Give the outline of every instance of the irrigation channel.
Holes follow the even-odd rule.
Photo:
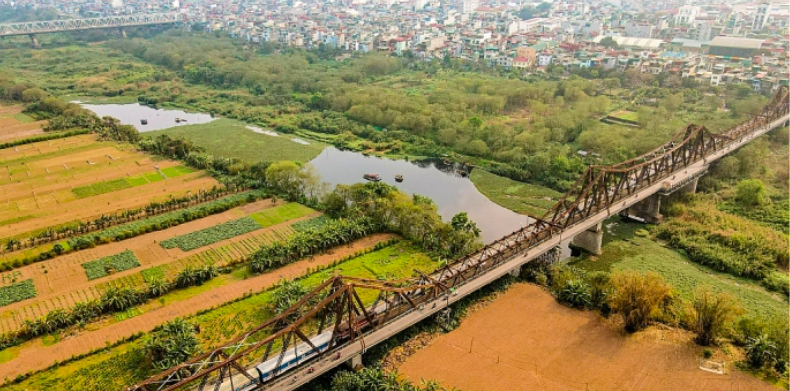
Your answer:
[[[440,159],[432,159],[416,161],[396,160],[364,155],[358,152],[339,150],[331,146],[324,149],[321,154],[311,161],[324,181],[333,187],[338,184],[352,184],[365,181],[363,174],[378,174],[382,182],[396,186],[407,194],[417,194],[431,198],[437,205],[438,211],[444,220],[449,221],[458,212],[466,212],[481,230],[481,235],[484,242],[489,243],[530,223],[529,218],[498,205],[479,192],[467,175],[473,169],[458,163],[446,162]],[[177,126],[210,122],[214,119],[210,114],[190,113],[179,110],[157,109],[135,103],[133,104],[81,104],[86,108],[101,116],[108,115],[119,119],[121,123],[135,126],[140,132],[159,130]],[[264,138],[281,136],[270,130],[265,131],[252,125],[246,128]],[[395,179],[395,175],[403,175],[403,181],[398,183]],[[176,118],[188,120],[185,122],[175,123]],[[147,119],[147,125],[142,125],[140,119]],[[571,253],[566,247],[565,256]],[[294,142],[305,142],[300,140]]]

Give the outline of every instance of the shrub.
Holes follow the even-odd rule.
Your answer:
[[[591,303],[590,286],[579,280],[567,280],[563,288],[559,290],[558,298],[573,307],[583,308],[589,306]]]
[[[756,369],[763,368],[766,364],[774,362],[777,352],[777,347],[775,346],[767,335],[763,334],[756,337],[750,338],[746,346],[746,359],[749,366]]]
[[[659,305],[670,297],[670,290],[661,277],[655,273],[617,272],[612,277],[613,292],[609,302],[612,310],[623,316],[626,331],[633,332],[643,329],[656,314],[659,309]]]
[[[736,187],[736,194],[735,198],[737,202],[746,205],[759,205],[764,202],[765,192],[765,187],[762,181],[758,179],[746,179],[739,181]]]
[[[713,344],[730,322],[741,312],[741,308],[735,298],[728,294],[724,293],[713,293],[708,287],[702,287],[697,292],[690,313],[693,319],[690,323],[693,331],[697,332],[696,342],[701,345],[706,346]]]
[[[192,324],[181,318],[177,318],[172,321],[165,323],[159,331],[155,332],[145,345],[145,352],[155,368],[161,370],[166,370],[183,362],[198,352],[199,343],[196,336],[197,328]]]

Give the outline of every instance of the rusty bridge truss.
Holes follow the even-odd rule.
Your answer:
[[[0,37],[20,35],[30,35],[59,32],[106,28],[117,28],[146,25],[167,24],[179,22],[183,19],[181,14],[177,13],[157,13],[153,14],[139,14],[112,16],[93,18],[56,20],[46,21],[36,21],[0,24]]]
[[[297,343],[306,344],[315,355],[314,360],[332,360],[336,350],[353,343],[365,346],[365,337],[410,313],[430,305],[436,306],[437,299],[449,298],[452,292],[517,256],[522,255],[599,212],[615,207],[636,192],[678,175],[693,163],[706,162],[711,155],[766,131],[767,127],[785,123],[789,111],[787,87],[781,87],[761,113],[722,133],[713,134],[703,126],[689,125],[664,145],[638,158],[612,165],[589,167],[568,193],[541,219],[536,219],[527,226],[427,274],[416,272],[414,278],[395,281],[380,281],[336,276],[326,281],[284,312],[227,343],[126,389],[132,391],[212,390],[217,391],[261,389],[270,385],[271,379],[288,378],[274,369],[270,378],[263,381],[249,368],[277,357],[276,368],[280,368],[283,358]],[[329,335],[328,346],[324,349],[317,347],[309,335]]]

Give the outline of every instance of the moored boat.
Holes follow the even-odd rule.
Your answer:
[[[401,174],[397,174],[396,176],[395,174],[395,178],[396,182],[402,182],[404,178],[403,177]]]
[[[377,174],[364,174],[363,177],[364,179],[372,181],[380,181],[381,179],[379,175]]]
[[[148,124],[148,120],[146,119],[142,119],[140,120],[142,125],[146,125]]]

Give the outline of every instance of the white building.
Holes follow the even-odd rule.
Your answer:
[[[675,14],[675,25],[687,24],[689,25],[693,24],[700,11],[700,6],[683,5],[685,6],[680,7],[676,16]]]
[[[763,29],[767,21],[770,9],[771,9],[771,2],[763,2],[757,6],[757,12],[754,20],[752,26],[752,30],[759,31]]]
[[[707,21],[703,21],[696,23],[696,28],[694,32],[693,39],[700,41],[710,41],[712,37],[712,27],[713,27],[711,23]]]
[[[458,0],[456,4],[456,8],[458,12],[466,14],[471,13],[479,6],[479,0]]]
[[[654,29],[652,25],[648,25],[636,24],[628,21],[625,25],[625,36],[633,37],[648,38],[652,38],[653,30]]]

